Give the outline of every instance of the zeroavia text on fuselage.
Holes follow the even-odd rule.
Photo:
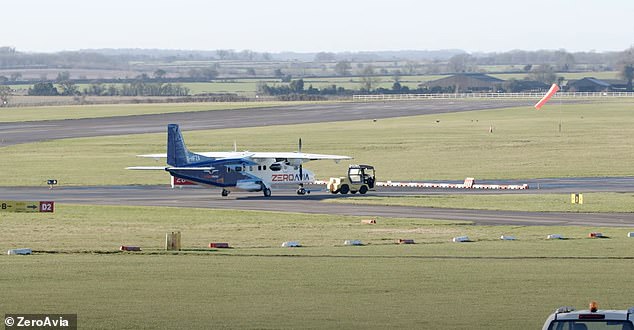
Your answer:
[[[167,171],[174,177],[201,185],[222,188],[222,196],[228,196],[231,191],[240,190],[254,192],[262,192],[265,197],[271,196],[271,188],[275,185],[298,185],[297,193],[301,195],[308,193],[303,184],[311,183],[315,181],[314,173],[303,168],[302,164],[312,160],[332,160],[337,161],[351,159],[347,156],[301,153],[301,139],[297,152],[209,152],[195,153],[188,150],[185,144],[178,125],[170,123],[167,127],[167,154],[155,154],[139,155],[140,157],[159,158],[167,158],[168,167],[128,167],[128,169],[139,170],[154,170],[158,169]]]

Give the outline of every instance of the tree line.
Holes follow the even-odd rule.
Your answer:
[[[312,84],[305,88],[303,79],[292,80],[289,84],[281,85],[269,85],[263,82],[258,83],[257,88],[257,92],[262,95],[277,96],[301,95],[314,96],[347,96],[360,93],[367,94],[419,94],[442,93],[451,93],[455,92],[452,87],[444,88],[438,86],[430,87],[419,87],[415,89],[411,89],[407,86],[403,86],[397,81],[393,84],[391,88],[376,87],[368,89],[368,85],[361,84],[359,89],[348,89],[334,84],[320,88],[313,87]],[[301,98],[293,98],[296,99],[303,99]]]
[[[149,83],[141,81],[131,83],[115,85],[111,84],[94,83],[85,88],[80,91],[75,84],[68,82],[62,82],[56,85],[50,82],[40,82],[33,85],[28,91],[28,95],[39,96],[58,96],[62,95],[73,96],[81,95],[100,96],[187,96],[191,94],[188,88],[178,84],[164,83]]]

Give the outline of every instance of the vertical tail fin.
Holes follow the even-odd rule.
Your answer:
[[[190,165],[205,161],[212,161],[213,159],[189,151],[186,146],[179,128],[178,124],[169,124],[167,127],[167,161],[168,165],[178,167]]]

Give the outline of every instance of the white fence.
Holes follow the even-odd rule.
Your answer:
[[[546,93],[455,93],[451,94],[384,94],[362,95],[353,95],[353,100],[358,101],[364,101],[405,100],[441,99],[478,99],[482,98],[491,99],[540,99]],[[559,92],[552,98],[602,98],[625,97],[634,97],[634,92]]]

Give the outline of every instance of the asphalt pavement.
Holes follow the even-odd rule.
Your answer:
[[[485,225],[565,225],[615,227],[634,227],[634,213],[580,213],[500,211],[391,206],[326,203],[328,199],[345,198],[349,196],[335,195],[322,191],[313,191],[310,195],[298,196],[293,189],[275,189],[272,197],[263,197],[260,193],[234,192],[228,197],[220,197],[220,189],[210,189],[199,187],[177,188],[173,189],[167,186],[107,186],[105,187],[58,187],[51,189],[44,187],[0,187],[0,200],[37,200],[47,201],[52,200],[58,203],[101,205],[121,205],[187,207],[199,208],[252,210],[322,214],[352,215],[374,217],[391,217],[471,221],[476,224]],[[367,196],[400,195],[407,187],[383,192],[371,192]],[[463,190],[443,190],[445,194],[465,192]],[[427,190],[420,190],[417,194],[425,194]]]

